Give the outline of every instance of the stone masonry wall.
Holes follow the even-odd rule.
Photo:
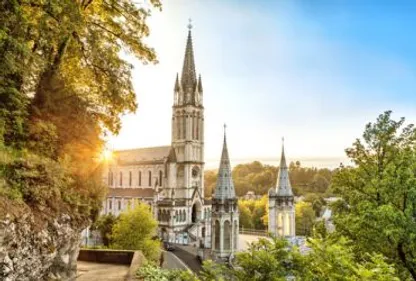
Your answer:
[[[74,229],[71,225],[71,219],[69,215],[64,214],[55,219],[48,221],[43,221],[42,226],[35,224],[35,217],[28,207],[25,212],[21,212],[18,216],[7,214],[0,219],[0,280],[6,281],[58,280],[75,280],[76,276],[76,264],[80,242],[80,229]]]

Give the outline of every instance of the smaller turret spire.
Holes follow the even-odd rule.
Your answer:
[[[226,126],[224,123],[224,138],[223,147],[220,165],[218,173],[218,177],[216,186],[214,194],[214,198],[221,199],[219,198],[226,199],[231,199],[236,197],[235,192],[234,186],[232,178],[231,168],[228,151],[226,137]]]
[[[180,90],[179,77],[177,72],[175,84],[174,91],[177,92]]]
[[[276,192],[277,196],[293,196],[292,188],[290,182],[289,178],[289,174],[285,156],[284,145],[284,138],[282,138],[282,152],[280,162],[279,170],[277,180],[276,188]]]
[[[202,81],[201,75],[199,73],[198,82],[198,92],[201,93],[203,92]]]

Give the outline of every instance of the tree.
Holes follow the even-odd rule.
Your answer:
[[[108,215],[103,215],[98,218],[91,227],[92,230],[98,230],[100,233],[104,246],[108,247],[110,245],[111,241],[112,231],[113,227],[117,220],[117,218],[112,214],[106,214]]]
[[[116,249],[135,250],[141,250],[145,256],[147,258],[154,261],[158,260],[160,248],[160,241],[151,239],[157,234],[157,221],[153,217],[150,208],[147,204],[136,202],[134,208],[131,208],[126,211],[121,213],[116,223],[114,224],[111,237],[112,243],[111,247]]]
[[[312,207],[311,203],[300,201],[302,202],[298,202],[295,206],[295,214],[296,234],[298,235],[309,236],[312,234],[313,226],[315,222],[315,212]]]
[[[386,256],[389,262],[394,264],[402,280],[406,280],[410,277],[416,281],[416,223],[415,219],[416,209],[416,155],[415,151],[416,131],[413,125],[404,126],[404,117],[397,121],[391,119],[391,112],[387,111],[379,116],[376,122],[367,124],[364,131],[362,139],[357,139],[351,148],[345,150],[348,156],[353,162],[355,167],[341,167],[335,175],[332,184],[332,191],[342,198],[333,207],[336,233],[350,238],[354,243],[355,251],[364,257],[369,253],[375,252]]]

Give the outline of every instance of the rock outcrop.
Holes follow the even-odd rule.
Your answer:
[[[45,280],[75,280],[76,276],[76,264],[79,248],[81,227],[75,227],[70,216],[66,214],[62,214],[55,218],[51,219],[41,219],[27,207],[22,207],[9,211],[6,209],[2,210],[2,214],[0,220],[0,280],[6,281]],[[0,203],[0,207],[7,207]]]

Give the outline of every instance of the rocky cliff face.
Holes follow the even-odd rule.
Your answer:
[[[0,219],[0,280],[7,281],[17,280],[21,281],[30,280],[75,280],[76,276],[76,262],[79,249],[80,235],[81,227],[74,227],[69,215],[65,214],[61,214],[57,218],[48,220],[38,220],[43,223],[37,223],[38,217],[31,212],[30,208],[20,208],[19,211],[8,212],[7,209],[2,210],[3,214]],[[0,207],[5,207],[1,203]]]

